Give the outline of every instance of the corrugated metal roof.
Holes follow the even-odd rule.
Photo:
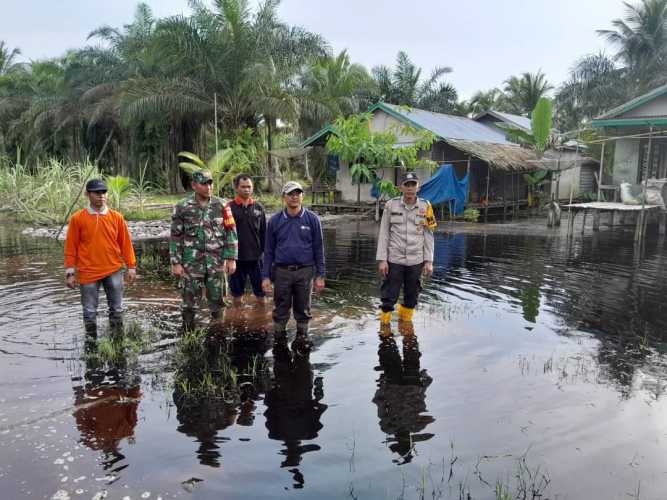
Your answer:
[[[537,170],[535,163],[538,159],[534,151],[517,145],[509,144],[502,144],[451,139],[444,139],[445,142],[456,148],[480,159],[486,162],[493,168],[501,170],[516,172],[527,172]]]
[[[394,116],[398,115],[421,128],[427,129],[443,139],[453,139],[500,144],[511,144],[506,139],[504,134],[492,128],[477,122],[469,118],[432,112],[414,108],[408,108],[386,103],[378,103],[371,108],[370,112],[380,109]]]
[[[507,113],[492,110],[488,110],[480,113],[473,117],[473,120],[478,121],[487,116],[489,116],[497,122],[501,122],[521,128],[529,132],[531,131],[531,119],[523,116]]]

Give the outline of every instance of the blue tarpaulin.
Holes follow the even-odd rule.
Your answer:
[[[421,186],[418,196],[431,202],[433,206],[443,203],[452,202],[453,213],[457,215],[463,213],[468,187],[468,174],[461,180],[457,179],[455,170],[451,164],[443,164],[431,178]]]

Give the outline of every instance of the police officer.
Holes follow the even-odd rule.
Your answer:
[[[379,271],[383,278],[381,289],[381,306],[380,317],[381,323],[388,325],[402,286],[403,290],[403,301],[398,310],[399,320],[411,321],[421,288],[420,278],[422,274],[429,276],[433,271],[434,240],[433,231],[436,225],[431,203],[416,196],[420,186],[418,176],[412,172],[407,172],[401,179],[400,189],[402,196],[388,200],[385,205],[380,228],[376,258],[379,262]]]
[[[192,194],[177,203],[173,209],[170,242],[170,256],[172,273],[181,279],[182,301],[181,307],[184,331],[194,329],[197,302],[201,297],[203,287],[206,291],[206,295],[212,319],[220,319],[222,310],[225,290],[224,273],[232,274],[235,270],[237,254],[237,236],[234,219],[229,208],[225,206],[226,201],[213,195],[213,180],[210,172],[202,170],[192,174]]]

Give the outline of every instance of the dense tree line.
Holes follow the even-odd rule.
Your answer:
[[[469,101],[461,101],[454,86],[444,78],[452,69],[442,65],[425,78],[405,52],[399,52],[394,68],[380,65],[369,70],[352,62],[346,50],[336,55],[320,35],[284,22],[277,17],[278,0],[265,0],[252,10],[246,0],[216,0],[210,7],[193,0],[191,15],[156,19],[147,4],[138,4],[133,22],[120,28],[103,25],[89,34],[88,45],[56,59],[19,63],[20,51],[0,41],[0,155],[21,159],[25,165],[50,156],[74,161],[99,158],[103,170],[132,176],[146,166],[150,178],[171,189],[180,188],[177,153],[186,149],[207,158],[215,151],[214,130],[219,129],[221,147],[245,145],[256,155],[254,163],[257,173],[267,173],[266,150],[295,144],[338,116],[359,112],[378,100],[446,113],[472,115],[488,109],[528,115],[540,97],[553,93],[558,127],[562,130],[576,129],[601,112],[667,81],[667,0],[644,0],[628,6],[627,16],[611,22],[612,29],[599,32],[615,51],[615,55],[597,54],[585,56],[576,62],[567,81],[555,88],[541,71],[509,77],[501,88],[477,92]]]

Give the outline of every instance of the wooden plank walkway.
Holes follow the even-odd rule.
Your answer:
[[[665,234],[667,227],[667,213],[662,205],[628,205],[618,202],[587,202],[585,203],[576,203],[563,205],[563,209],[571,213],[568,217],[568,235],[574,231],[574,222],[578,213],[583,213],[583,219],[580,232],[584,233],[586,225],[586,219],[589,212],[593,214],[593,232],[599,231],[602,213],[609,214],[608,225],[613,227],[616,220],[621,226],[630,223],[635,225],[635,241],[640,241],[644,238],[648,222],[653,216],[658,226],[659,234]]]

